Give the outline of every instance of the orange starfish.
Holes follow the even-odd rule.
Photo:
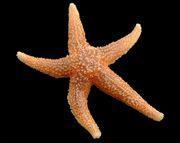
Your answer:
[[[68,45],[69,55],[63,58],[57,59],[52,59],[38,58],[27,55],[18,51],[17,55],[18,59],[27,65],[41,72],[49,75],[56,78],[66,77],[70,77],[70,84],[68,97],[68,101],[72,112],[75,117],[80,124],[91,134],[93,138],[98,138],[102,135],[98,127],[90,113],[88,108],[87,101],[88,96],[91,86],[94,85],[106,93],[119,100],[143,114],[152,119],[156,121],[160,121],[163,119],[164,115],[151,106],[135,91],[120,77],[113,72],[108,66],[113,63],[119,58],[128,52],[131,47],[135,44],[140,36],[141,32],[141,28],[140,24],[137,24],[132,32],[123,38],[106,46],[98,48],[93,47],[87,43],[84,30],[82,25],[78,11],[74,4],[70,4],[69,11],[69,32],[68,39],[69,37]]]

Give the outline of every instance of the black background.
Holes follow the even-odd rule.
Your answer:
[[[179,33],[178,10],[175,2],[168,3],[164,1],[159,3],[152,1],[150,3],[138,1],[117,1],[113,0],[109,1],[98,0],[73,0],[75,1],[47,2],[18,2],[10,3],[10,14],[7,20],[9,20],[6,34],[8,34],[9,39],[7,45],[12,44],[6,48],[7,52],[2,52],[2,63],[3,71],[2,78],[7,89],[3,88],[6,94],[3,94],[6,100],[1,108],[5,113],[3,125],[5,130],[1,127],[2,132],[17,136],[12,139],[24,142],[30,141],[41,142],[97,142],[107,143],[128,142],[161,141],[170,139],[174,143],[179,127],[178,100],[179,96],[178,87],[179,72],[178,51],[178,36],[175,35]],[[67,48],[68,16],[68,7],[70,2],[74,2],[78,7],[88,40],[91,45],[98,46],[105,45],[122,37],[129,33],[137,23],[141,23],[143,31],[141,37],[134,48],[110,67],[133,87],[152,105],[164,113],[165,117],[163,121],[159,123],[151,120],[147,118],[125,105],[93,87],[89,96],[89,108],[91,112],[102,132],[102,137],[98,140],[93,140],[89,133],[82,128],[76,121],[71,113],[67,101],[68,87],[69,79],[55,79],[31,69],[18,61],[16,57],[16,52],[21,51],[37,57],[56,58],[62,57],[68,54]],[[11,65],[6,63],[13,61]]]

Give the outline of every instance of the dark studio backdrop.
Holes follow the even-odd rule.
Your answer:
[[[88,143],[92,142],[105,143],[115,143],[124,141],[129,142],[161,141],[170,139],[173,143],[176,138],[177,132],[179,128],[178,99],[179,94],[178,89],[179,70],[178,53],[178,36],[175,35],[179,33],[178,10],[175,3],[168,3],[166,2],[158,3],[154,1],[149,2],[133,1],[119,1],[112,0],[108,1],[98,0],[74,0],[74,1],[44,2],[15,2],[11,3],[11,10],[9,28],[10,26],[11,47],[12,55],[9,59],[13,61],[11,68],[6,74],[10,71],[12,76],[6,78],[8,87],[7,96],[8,114],[6,113],[8,119],[5,123],[8,127],[7,134],[17,135],[12,139],[24,142],[30,141],[41,142],[81,142]],[[87,38],[90,44],[96,46],[105,45],[122,37],[129,33],[134,27],[136,23],[141,23],[143,32],[137,44],[124,56],[110,67],[125,80],[152,105],[165,114],[165,119],[161,122],[155,122],[140,114],[136,111],[102,92],[95,87],[92,88],[89,97],[89,108],[95,120],[99,126],[102,132],[102,137],[98,140],[93,140],[89,133],[80,126],[71,114],[67,101],[68,87],[69,79],[55,79],[34,70],[21,63],[15,56],[17,51],[21,51],[34,56],[50,58],[59,58],[68,54],[67,42],[68,22],[68,9],[70,2],[74,2],[77,6],[85,29]]]

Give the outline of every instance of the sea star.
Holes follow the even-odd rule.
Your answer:
[[[143,114],[152,119],[156,121],[160,121],[164,118],[164,114],[158,111],[147,103],[139,94],[135,91],[120,77],[113,72],[108,66],[113,63],[119,58],[128,52],[131,48],[137,41],[141,34],[141,28],[140,24],[137,24],[131,33],[121,39],[106,46],[97,48],[91,46],[86,40],[85,33],[80,18],[78,11],[75,5],[72,2],[69,7],[69,20],[68,47],[69,55],[63,58],[57,59],[52,59],[38,58],[27,55],[18,51],[17,55],[18,59],[24,63],[32,68],[56,78],[69,77],[70,81],[68,99],[69,104],[72,112],[75,117],[80,124],[91,134],[93,138],[98,138],[102,135],[88,108],[87,101],[88,95],[90,91],[91,86],[94,85],[106,93],[119,100]]]

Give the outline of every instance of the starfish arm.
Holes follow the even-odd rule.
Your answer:
[[[160,121],[163,119],[164,115],[165,114],[161,113],[151,106],[135,91],[120,77],[107,67],[108,68],[105,68],[98,73],[97,76],[96,80],[93,80],[94,84],[99,88],[108,94],[117,99],[123,102],[129,106],[133,108],[143,114],[152,119],[156,121]]]
[[[134,29],[131,33],[126,36],[115,42],[113,42],[110,44],[106,46],[100,48],[100,50],[103,56],[105,61],[109,64],[112,64],[113,63],[119,58],[128,52],[131,48],[137,41],[139,38],[141,34],[141,26],[140,24],[136,24],[135,28]]]
[[[70,4],[69,9],[69,29],[68,36],[69,40],[68,41],[69,53],[71,54],[75,53],[79,50],[85,48],[87,45],[84,29],[80,19],[80,16],[76,7],[74,4]]]
[[[78,122],[91,134],[93,138],[99,138],[101,135],[101,133],[90,112],[88,108],[87,102],[87,98],[91,87],[91,83],[85,79],[81,78],[83,77],[73,76],[75,77],[71,77],[70,81],[70,85],[68,97],[68,102],[70,106],[72,112]]]
[[[37,58],[32,56],[19,52],[17,54],[18,59],[25,64],[32,68],[56,78],[64,77],[68,77],[71,72],[70,59],[69,57],[62,58],[58,59],[53,59]]]

